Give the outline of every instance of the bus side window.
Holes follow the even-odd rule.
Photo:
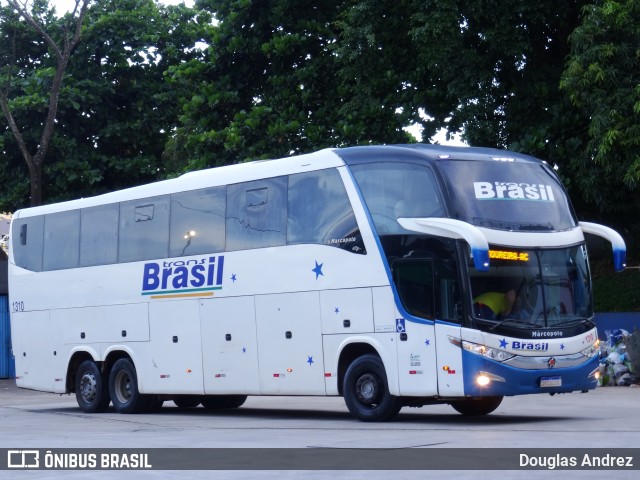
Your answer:
[[[169,244],[169,212],[170,206],[169,195],[122,202],[120,206],[119,262],[129,262],[167,257]]]
[[[42,271],[43,250],[44,215],[24,218],[18,221],[19,227],[14,226],[12,239],[14,259],[16,265],[22,268],[33,271]]]
[[[82,209],[81,214],[80,264],[81,267],[111,264],[117,263],[118,245],[119,204],[115,203]]]
[[[462,323],[462,300],[459,287],[456,265],[455,260],[436,260],[435,274],[436,278],[435,284],[436,308],[436,317],[442,320],[446,320],[457,323]]]
[[[228,251],[286,245],[287,186],[288,182],[287,177],[276,177],[268,179],[258,180],[227,186],[226,225],[226,250]]]
[[[49,214],[45,215],[44,232],[43,268],[45,271],[71,268],[77,268],[79,261],[80,235],[80,210],[71,210],[71,211]]]
[[[364,253],[364,246],[361,240],[357,223],[347,194],[338,171],[334,169],[323,170],[291,175],[289,179],[287,231],[287,244],[293,244],[312,243],[332,246],[352,251],[356,253]]]
[[[171,196],[170,245],[170,256],[175,257],[185,255],[193,255],[225,251],[225,227],[226,187],[215,187],[173,194]]]
[[[401,301],[404,307],[410,314],[421,318],[434,319],[434,286],[433,261],[428,259],[417,259],[409,260],[405,259],[395,260],[392,266],[394,282],[396,286]]]

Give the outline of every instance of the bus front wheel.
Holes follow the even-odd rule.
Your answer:
[[[139,413],[145,411],[149,403],[149,397],[141,394],[138,389],[137,376],[135,368],[132,362],[127,358],[121,358],[115,362],[111,370],[109,381],[109,390],[112,402],[115,409],[118,413]]]
[[[77,403],[82,410],[87,413],[95,413],[104,412],[108,407],[110,400],[108,386],[108,381],[103,375],[100,369],[93,360],[85,360],[79,366],[76,372],[75,383],[75,391]]]
[[[343,394],[345,402],[350,412],[361,421],[388,421],[395,417],[399,412],[402,406],[401,398],[390,395],[386,378],[386,374],[383,363],[377,355],[369,354],[359,357],[351,363],[346,372],[343,385]]]
[[[503,400],[503,396],[491,396],[489,397],[473,397],[458,401],[452,402],[450,404],[455,410],[464,415],[469,416],[480,416],[489,414],[496,410]]]

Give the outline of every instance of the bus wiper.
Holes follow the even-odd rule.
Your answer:
[[[532,328],[538,328],[534,325],[527,321],[515,318],[504,318],[489,328],[489,332],[494,330],[500,326],[508,322],[510,322],[521,325],[529,325],[531,329]]]

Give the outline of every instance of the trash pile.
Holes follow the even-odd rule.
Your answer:
[[[627,331],[623,329],[605,330],[607,341],[600,344],[600,360],[598,386],[628,386],[640,383],[640,350],[635,348],[638,343],[640,330],[632,335]]]

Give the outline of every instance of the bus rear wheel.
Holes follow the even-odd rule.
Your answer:
[[[469,416],[480,416],[489,414],[496,410],[503,400],[503,396],[491,396],[489,397],[473,397],[458,401],[452,402],[450,404],[455,410],[464,415]]]
[[[81,363],[76,371],[75,386],[76,399],[79,406],[85,413],[96,413],[103,412],[108,408],[110,401],[108,386],[108,380],[105,378],[100,369],[93,360],[86,360]]]
[[[395,417],[399,412],[402,406],[402,402],[400,398],[391,395],[388,388],[384,366],[378,355],[366,354],[353,361],[346,371],[343,386],[343,394],[345,402],[350,412],[361,421],[388,421]]]
[[[247,395],[215,395],[211,396],[205,396],[202,401],[202,405],[207,409],[213,410],[226,409],[230,409],[237,408],[244,404],[247,398]]]
[[[142,413],[148,408],[150,397],[140,394],[138,387],[136,370],[132,362],[127,358],[121,358],[115,362],[111,370],[109,381],[109,390],[112,402],[115,409],[118,413]]]

